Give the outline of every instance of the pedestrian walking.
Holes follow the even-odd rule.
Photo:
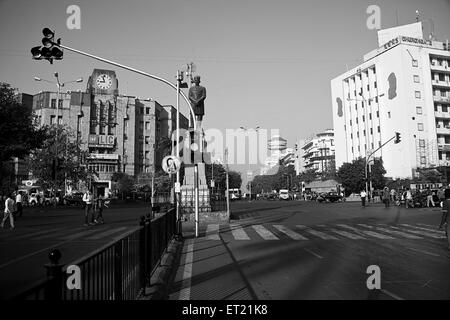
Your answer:
[[[84,226],[87,226],[95,224],[94,223],[95,218],[94,215],[95,214],[92,207],[93,205],[93,196],[89,189],[87,190],[83,196],[83,201],[85,204],[85,221]],[[88,218],[90,211],[91,213],[91,221],[89,224]]]
[[[413,207],[414,207],[412,194],[409,188],[407,188],[405,192],[405,206],[406,208]]]
[[[450,204],[450,189],[445,189],[444,193],[444,197],[445,199],[443,205],[443,212],[440,225],[439,228],[440,229],[444,228],[447,240],[448,249],[450,250],[450,220],[449,216]]]
[[[105,206],[105,199],[102,195],[98,195],[100,196],[96,199],[97,201],[97,208],[98,212],[97,217],[94,221],[95,223],[99,223],[103,224],[104,223],[103,214],[103,210]]]
[[[365,207],[367,192],[366,194],[365,190],[362,190],[360,193],[361,200],[362,206],[363,207]]]
[[[5,223],[8,218],[10,219],[10,225],[11,229],[14,229],[15,228],[14,221],[14,214],[15,208],[14,201],[11,194],[10,193],[5,201],[5,203],[4,216],[2,221],[1,226],[3,229]]]
[[[18,191],[16,195],[16,199],[15,199],[17,211],[17,217],[22,217],[23,212],[22,199],[22,191]]]
[[[444,188],[442,186],[438,189],[437,194],[437,196],[439,200],[439,202],[442,208],[442,204],[445,199]]]
[[[433,194],[429,186],[426,191],[427,201],[427,207],[430,207],[430,201],[432,205],[433,208],[435,205],[433,198]]]
[[[386,208],[388,208],[390,204],[390,192],[387,186],[383,189],[382,195],[382,199],[384,203]]]

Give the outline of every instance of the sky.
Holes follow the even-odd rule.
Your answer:
[[[53,72],[59,72],[61,81],[68,81],[83,77],[86,81],[94,68],[114,69],[119,77],[119,93],[153,99],[162,104],[176,104],[175,90],[157,81],[66,51],[63,60],[50,65],[47,61],[31,60],[30,47],[40,45],[43,27],[49,27],[56,31],[56,37],[62,39],[62,44],[140,69],[174,82],[176,71],[185,68],[187,63],[194,62],[207,92],[205,108],[204,128],[233,129],[241,127],[252,128],[278,129],[290,147],[298,140],[332,127],[332,116],[330,80],[361,62],[363,55],[377,47],[376,30],[368,30],[366,22],[370,15],[366,11],[369,5],[378,5],[381,10],[381,29],[415,22],[417,9],[424,23],[424,34],[430,31],[430,23],[425,19],[433,19],[436,39],[443,40],[450,37],[450,0],[386,0],[382,1],[352,0],[307,1],[293,0],[129,0],[49,1],[0,0],[0,81],[10,83],[22,92],[34,94],[42,90],[56,90],[51,84],[33,81],[34,76],[53,80]],[[66,11],[69,5],[78,5],[81,11],[81,30],[70,30],[65,23],[70,15]],[[86,83],[68,85],[67,90],[85,89]],[[187,106],[182,104],[181,111],[186,114]]]

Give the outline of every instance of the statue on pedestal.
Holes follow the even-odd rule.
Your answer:
[[[200,86],[200,76],[195,76],[194,79],[194,86],[192,86],[189,90],[189,99],[193,109],[195,116],[194,122],[195,120],[197,124],[197,130],[200,130],[201,124],[204,114],[204,101],[206,98],[206,88],[202,86]]]

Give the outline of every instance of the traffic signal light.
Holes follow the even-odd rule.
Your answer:
[[[395,135],[395,139],[394,143],[396,144],[400,142],[401,140],[401,136],[399,132],[396,132]]]
[[[53,59],[57,60],[61,60],[63,57],[63,51],[59,48],[60,40],[59,38],[56,43],[54,40],[55,33],[47,27],[42,30],[43,36],[42,42],[42,46],[37,46],[32,48],[31,51],[34,60],[39,60],[44,59],[48,60],[52,65]]]

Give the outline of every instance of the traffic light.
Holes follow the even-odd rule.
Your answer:
[[[63,57],[63,51],[59,48],[60,40],[59,38],[55,43],[54,39],[55,33],[48,28],[44,28],[42,31],[44,37],[42,39],[42,46],[37,46],[32,48],[31,51],[33,59],[38,60],[44,59],[48,60],[52,65],[53,59],[57,60],[61,60]]]
[[[399,132],[396,132],[395,135],[395,139],[394,143],[396,144],[400,142],[401,142],[401,136]]]

